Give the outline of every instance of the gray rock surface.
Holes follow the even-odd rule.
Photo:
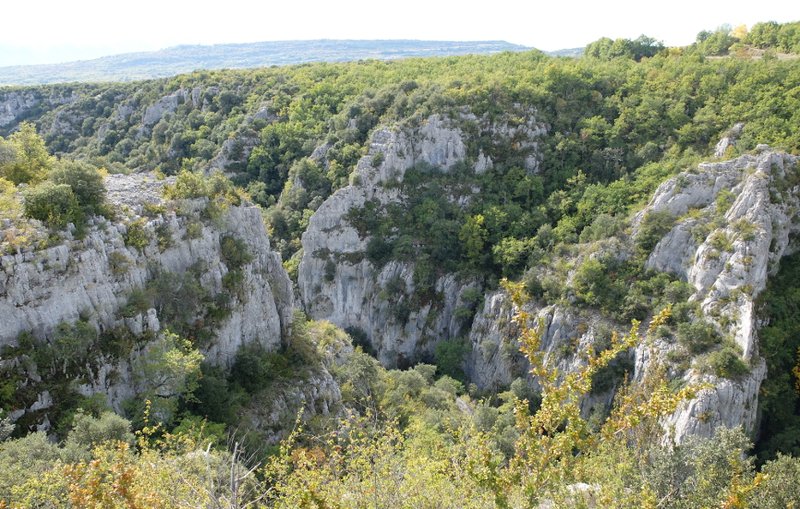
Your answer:
[[[154,308],[138,316],[125,318],[119,313],[133,290],[143,288],[149,279],[161,271],[182,273],[200,261],[206,267],[199,282],[214,295],[222,291],[223,277],[228,270],[221,253],[220,240],[225,234],[243,240],[253,260],[243,267],[243,292],[232,300],[230,314],[220,325],[203,353],[212,364],[229,367],[238,348],[245,343],[258,342],[268,349],[277,348],[290,326],[293,307],[293,295],[291,285],[278,254],[272,251],[259,208],[246,205],[229,207],[216,222],[202,225],[199,235],[188,235],[187,228],[204,203],[185,203],[190,215],[177,214],[167,206],[164,212],[146,220],[144,228],[152,233],[158,227],[168,230],[173,241],[169,247],[161,250],[154,239],[142,251],[125,245],[126,222],[113,222],[97,217],[83,240],[66,240],[49,248],[0,257],[0,345],[15,345],[20,332],[29,331],[42,338],[48,337],[59,323],[86,318],[100,330],[123,325],[136,335],[160,330],[161,324]],[[138,217],[145,202],[161,204],[160,189],[164,182],[145,175],[117,176],[106,179],[110,200],[121,216]],[[123,360],[120,364],[102,366],[87,386],[86,392],[105,392],[115,406],[133,390],[128,362]],[[118,262],[115,270],[112,257]]]
[[[402,202],[405,198],[395,183],[402,181],[407,169],[422,163],[447,171],[467,157],[467,149],[458,122],[483,122],[465,112],[457,122],[434,114],[416,128],[382,128],[373,133],[368,154],[360,160],[351,178],[351,185],[337,191],[316,210],[302,239],[303,255],[299,268],[298,285],[304,308],[311,318],[329,320],[342,328],[357,328],[364,332],[384,365],[395,366],[426,352],[430,354],[436,342],[463,335],[468,324],[458,310],[465,307],[464,295],[467,290],[478,287],[476,281],[445,275],[437,280],[435,286],[437,297],[411,310],[407,317],[398,317],[395,311],[401,301],[414,293],[414,263],[391,261],[382,267],[375,267],[365,256],[369,237],[362,238],[347,219],[348,212],[373,200],[383,205]],[[540,136],[545,130],[531,119],[517,127],[504,124],[488,127],[496,130],[498,136]],[[479,172],[487,171],[491,163],[481,152],[474,167]],[[387,295],[387,286],[399,286],[405,289],[402,295]],[[524,140],[526,150],[535,150],[535,140]],[[539,161],[535,155],[530,161]]]
[[[25,89],[27,90],[12,90],[0,92],[0,128],[11,126],[19,122],[19,119],[25,118],[27,113],[33,109],[39,107],[43,104],[49,109],[78,100],[77,96],[70,91],[64,90],[54,90],[47,96],[42,90]]]
[[[735,341],[751,367],[750,374],[738,381],[718,379],[691,369],[683,376],[686,382],[711,383],[713,388],[704,391],[667,420],[678,440],[690,434],[711,435],[716,426],[742,426],[751,433],[756,426],[758,389],[766,374],[765,362],[759,357],[754,300],[766,286],[768,275],[777,271],[780,258],[793,250],[788,239],[800,229],[795,219],[800,206],[797,189],[790,189],[788,183],[796,181],[798,158],[762,147],[759,153],[723,162],[702,164],[695,170],[684,173],[662,184],[637,220],[650,211],[666,211],[676,217],[676,225],[656,246],[647,261],[647,267],[670,272],[689,282],[696,290],[691,300],[699,303],[705,317],[717,326],[721,333]],[[654,355],[640,350],[637,354],[640,373],[647,368],[647,359]]]
[[[365,332],[385,364],[392,366],[404,358],[410,359],[422,341],[423,335],[444,339],[439,333],[448,333],[459,328],[453,317],[441,313],[431,317],[435,323],[433,327],[428,325],[431,304],[412,312],[404,324],[390,318],[390,302],[380,294],[392,278],[401,280],[408,293],[413,292],[413,265],[391,262],[377,270],[365,257],[368,238],[363,238],[345,218],[351,208],[362,207],[369,200],[377,200],[383,204],[399,201],[402,197],[397,188],[388,188],[384,185],[402,178],[406,169],[422,161],[446,169],[465,158],[466,150],[458,130],[449,126],[439,116],[433,116],[416,132],[382,129],[374,132],[368,154],[359,161],[351,185],[337,191],[322,204],[312,217],[302,239],[304,252],[299,269],[298,284],[305,308],[311,318],[328,320],[344,328],[358,328]],[[444,307],[452,309],[465,286],[451,278],[436,285],[448,291]],[[384,160],[375,168],[372,162],[381,153]]]

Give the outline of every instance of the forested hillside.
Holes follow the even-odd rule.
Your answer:
[[[786,507],[800,500],[796,316],[797,233],[800,229],[800,23],[760,23],[751,28],[702,32],[692,46],[668,49],[649,37],[595,41],[580,58],[554,58],[537,51],[480,56],[353,62],[205,72],[134,83],[75,84],[0,88],[0,212],[3,228],[0,291],[0,507],[708,507]]]

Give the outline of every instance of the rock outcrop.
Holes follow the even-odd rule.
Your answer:
[[[749,374],[736,380],[721,379],[690,368],[683,377],[688,382],[705,382],[712,386],[672,415],[668,423],[678,438],[696,434],[710,437],[717,426],[742,426],[748,431],[753,431],[757,418],[757,400],[759,387],[766,374],[765,362],[759,357],[754,299],[765,287],[768,275],[776,272],[781,257],[793,251],[789,238],[800,230],[796,220],[798,205],[798,158],[761,147],[758,153],[723,162],[703,164],[662,184],[637,220],[652,212],[666,212],[675,218],[675,226],[656,246],[646,262],[649,268],[670,272],[691,284],[695,291],[689,301],[699,303],[703,315],[715,324],[721,333],[735,341],[750,366]],[[639,372],[646,370],[652,355],[660,356],[671,347],[663,342],[657,352],[637,351]]]
[[[177,211],[161,199],[162,182],[145,175],[115,175],[107,178],[108,198],[125,222],[94,218],[82,240],[74,239],[68,234],[54,246],[0,257],[0,345],[16,346],[19,333],[30,332],[38,338],[48,338],[61,322],[72,323],[82,318],[102,331],[122,326],[138,337],[148,332],[157,332],[165,325],[155,309],[142,310],[135,314],[122,312],[133,292],[144,288],[151,279],[162,273],[183,274],[191,270],[201,286],[212,296],[225,292],[225,276],[229,272],[221,242],[227,237],[235,238],[251,256],[241,269],[241,283],[227,301],[228,311],[202,349],[207,360],[215,365],[230,366],[237,350],[245,343],[258,342],[268,349],[277,349],[290,326],[293,309],[293,292],[279,255],[271,250],[259,209],[251,205],[230,206],[214,219],[203,222],[195,219],[206,205],[201,199],[182,203]],[[113,363],[103,362],[84,387],[85,391],[106,393],[114,406],[118,406],[121,398],[130,396],[130,358]],[[126,245],[126,236],[134,225],[150,237],[144,246]]]
[[[351,209],[364,206],[369,200],[378,200],[382,205],[403,200],[399,189],[386,187],[390,182],[402,179],[406,169],[423,162],[445,169],[464,159],[466,152],[460,131],[447,125],[439,116],[433,116],[417,132],[383,129],[374,133],[368,155],[359,161],[352,184],[336,192],[321,205],[312,217],[302,239],[304,252],[299,269],[298,284],[306,311],[314,319],[326,319],[346,329],[359,329],[366,334],[384,364],[393,366],[404,359],[411,360],[423,342],[423,337],[444,339],[458,333],[461,327],[453,312],[458,305],[460,296],[472,283],[458,281],[453,276],[437,280],[437,286],[445,298],[440,312],[430,303],[411,313],[404,322],[392,319],[390,313],[391,302],[380,294],[391,280],[400,280],[408,294],[414,291],[413,264],[392,262],[378,269],[364,256],[369,238],[362,238],[345,217]],[[378,154],[382,154],[383,162],[374,166]]]
[[[646,262],[647,268],[671,273],[692,285],[695,294],[689,300],[698,303],[701,315],[715,325],[723,336],[735,341],[749,367],[749,373],[733,379],[722,378],[708,373],[695,363],[684,370],[668,364],[668,354],[678,347],[673,340],[657,338],[648,346],[639,346],[632,361],[635,381],[640,381],[655,362],[667,366],[669,376],[683,379],[684,383],[706,385],[697,397],[685,403],[664,421],[666,434],[679,442],[689,435],[712,436],[716,428],[741,426],[748,432],[754,432],[758,417],[758,392],[766,373],[765,361],[759,356],[754,299],[765,287],[769,275],[776,272],[780,258],[794,250],[789,239],[800,230],[795,217],[800,204],[797,196],[798,158],[761,147],[759,153],[724,162],[703,164],[666,182],[659,187],[648,205],[634,220],[634,236],[641,228],[642,217],[651,212],[667,213],[676,219],[674,226],[656,245]],[[472,349],[466,364],[468,377],[480,387],[501,387],[528,372],[527,362],[519,353],[518,330],[511,320],[515,311],[506,293],[501,290],[487,295],[468,336]],[[576,369],[582,361],[574,356],[574,352],[596,342],[616,325],[597,316],[555,306],[539,307],[531,303],[526,310],[543,326],[542,346],[546,361],[562,372]],[[583,402],[584,410],[610,403],[610,398],[598,395]]]
[[[360,160],[348,186],[335,192],[316,210],[302,239],[303,255],[299,268],[298,285],[304,308],[314,319],[326,319],[345,329],[358,329],[364,333],[384,365],[395,366],[430,353],[437,342],[462,335],[468,326],[468,320],[457,310],[466,308],[465,292],[478,286],[477,281],[448,274],[439,277],[435,284],[437,298],[428,300],[407,313],[396,313],[398,287],[401,293],[400,299],[415,292],[414,263],[390,261],[381,267],[375,267],[365,256],[370,237],[362,237],[347,217],[350,210],[362,208],[369,202],[376,202],[383,206],[393,203],[402,203],[405,199],[397,183],[402,181],[407,169],[424,163],[445,172],[468,157],[464,135],[457,122],[434,114],[415,129],[383,128],[373,133],[368,154]],[[499,136],[516,136],[525,140],[522,144],[528,154],[527,161],[532,172],[538,166],[535,138],[544,133],[544,128],[531,119],[526,123],[511,128],[507,124],[490,126]],[[481,151],[472,163],[476,172],[486,171],[493,163]],[[481,123],[475,116],[465,113],[458,122]]]
[[[529,363],[520,351],[519,328],[512,320],[517,310],[505,290],[497,290],[486,295],[483,307],[476,315],[468,337],[471,348],[465,363],[465,372],[470,380],[480,389],[497,390],[508,386],[517,378],[525,379],[533,387],[538,387],[537,381],[531,376]],[[541,327],[541,349],[545,363],[563,373],[575,371],[586,365],[582,353],[591,347],[596,348],[603,344],[609,344],[614,325],[597,313],[554,305],[541,306],[533,302],[525,305],[524,311],[530,314],[532,320],[529,326],[533,328]],[[585,397],[581,403],[582,413],[588,417],[593,411],[604,412],[609,408],[616,388],[623,380],[621,376],[599,386],[597,390]]]
[[[43,90],[33,89],[25,89],[0,92],[0,129],[12,127],[27,117],[34,109],[51,109],[77,100],[77,95],[66,89],[53,89],[48,96]]]

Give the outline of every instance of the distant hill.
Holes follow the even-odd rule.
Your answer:
[[[579,47],[577,48],[569,48],[551,51],[544,52],[551,56],[562,57],[579,57],[583,56],[585,47]]]
[[[14,66],[0,67],[0,85],[30,85],[65,82],[131,81],[152,78],[166,77],[202,69],[244,68],[326,61],[334,62],[367,59],[385,60],[412,57],[446,56],[472,54],[488,54],[506,51],[523,51],[531,48],[502,41],[430,41],[408,40],[310,40],[211,45],[184,45],[151,52],[128,53],[87,60],[56,64]]]

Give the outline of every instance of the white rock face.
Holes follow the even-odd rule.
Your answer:
[[[186,98],[187,94],[185,90],[182,89],[161,98],[152,105],[145,109],[142,119],[142,123],[146,126],[153,126],[161,120],[165,114],[174,112],[177,108],[180,102]]]
[[[737,139],[741,134],[744,127],[744,123],[736,123],[729,131],[717,144],[715,147],[714,157],[721,158],[725,156],[727,150],[730,146],[734,146]]]
[[[242,240],[252,255],[252,261],[243,267],[243,290],[239,297],[232,297],[230,315],[223,321],[203,353],[212,364],[229,366],[238,348],[245,343],[259,342],[269,349],[277,348],[290,325],[293,303],[291,284],[278,254],[272,251],[258,208],[244,205],[227,209],[218,222],[203,225],[198,235],[191,238],[187,231],[191,219],[168,211],[147,221],[145,228],[152,233],[156,227],[169,230],[173,244],[162,251],[154,240],[143,251],[124,245],[125,224],[111,222],[98,218],[83,240],[67,240],[51,248],[0,257],[0,345],[15,345],[19,334],[29,330],[40,337],[47,337],[60,322],[74,322],[83,316],[102,330],[123,325],[136,334],[159,331],[161,325],[154,309],[138,316],[123,318],[120,312],[132,291],[143,287],[159,271],[182,273],[200,261],[207,268],[200,278],[201,284],[213,294],[221,292],[223,277],[227,271],[220,248],[220,238],[228,234]],[[141,211],[144,202],[159,203],[161,182],[144,175],[110,176],[107,181],[110,200],[118,210]],[[100,369],[89,386],[88,392],[105,392],[113,403],[120,403],[118,397],[130,397],[131,385],[126,383],[126,362]]]
[[[703,392],[694,400],[689,402],[668,420],[678,440],[690,434],[712,435],[714,427],[742,425],[748,432],[755,428],[758,390],[766,374],[765,362],[759,357],[754,308],[754,299],[765,287],[768,275],[776,271],[781,257],[789,253],[789,237],[800,230],[794,220],[800,203],[796,189],[786,189],[786,184],[798,170],[798,157],[766,150],[756,155],[745,155],[733,160],[699,165],[697,171],[682,174],[662,184],[638,219],[651,211],[666,211],[677,218],[675,226],[656,246],[646,263],[649,268],[670,272],[687,281],[696,289],[692,300],[700,303],[704,315],[738,344],[744,357],[751,365],[751,373],[741,381],[719,380],[690,371],[685,377],[688,382],[712,382],[715,388]],[[639,351],[640,358],[649,356],[646,352]],[[639,365],[645,370],[647,363],[640,360]]]
[[[766,373],[765,363],[758,353],[754,299],[765,287],[768,275],[775,272],[780,258],[791,250],[788,238],[800,229],[793,219],[800,207],[796,189],[786,189],[785,181],[794,181],[799,158],[762,149],[759,155],[748,155],[726,162],[701,164],[697,170],[681,174],[660,186],[647,207],[634,221],[636,235],[644,214],[653,211],[667,211],[678,219],[670,232],[658,243],[647,261],[648,268],[672,273],[694,285],[695,293],[691,298],[700,304],[703,315],[737,343],[750,364],[750,373],[738,380],[721,379],[692,369],[684,372],[671,368],[668,376],[683,378],[686,383],[709,384],[695,399],[686,402],[664,422],[666,434],[679,442],[689,435],[711,436],[717,426],[740,427],[751,433],[757,423],[758,391]],[[475,317],[469,336],[472,349],[466,366],[468,375],[480,388],[504,386],[528,371],[527,361],[518,353],[517,328],[511,321],[514,310],[505,292],[497,291],[486,296],[483,307]],[[526,309],[537,323],[543,323],[542,349],[546,360],[562,372],[577,369],[582,361],[569,354],[594,342],[599,327],[610,328],[600,318],[552,306],[539,308],[532,304]],[[655,340],[652,347],[642,346],[636,349],[634,380],[640,381],[656,359],[663,360],[668,352],[678,347],[667,341]],[[610,403],[610,399],[584,400],[583,409]]]
[[[504,290],[498,290],[487,295],[482,309],[476,314],[469,336],[471,349],[466,362],[465,371],[471,381],[481,389],[497,389],[506,387],[516,378],[525,378],[535,387],[538,382],[532,378],[528,361],[520,351],[519,327],[511,321],[518,310]],[[531,303],[524,307],[533,319],[529,325],[533,328],[542,327],[542,332],[540,348],[544,355],[544,362],[562,373],[576,371],[586,364],[579,354],[604,339],[610,339],[611,324],[595,313],[581,312],[555,305],[541,306]],[[607,408],[613,397],[613,389],[601,394],[591,394],[582,401],[582,410],[587,417],[593,408],[602,409]],[[610,334],[605,338],[600,338],[604,334]]]
[[[359,161],[350,185],[334,193],[316,210],[302,239],[303,255],[299,268],[298,285],[305,311],[313,318],[329,320],[340,327],[361,329],[367,336],[382,363],[390,367],[411,360],[420,353],[431,352],[436,341],[457,337],[465,332],[466,320],[456,311],[465,307],[464,292],[478,286],[474,280],[460,280],[452,275],[441,276],[435,284],[437,297],[410,311],[407,316],[397,316],[396,307],[414,291],[414,263],[391,261],[378,270],[364,255],[370,238],[362,238],[346,218],[350,209],[363,207],[369,201],[374,200],[383,205],[402,202],[405,198],[394,183],[401,182],[407,169],[422,163],[447,171],[468,156],[463,134],[453,121],[434,114],[415,129],[380,129],[373,133],[368,154]],[[545,129],[531,120],[519,127],[499,126],[498,131],[504,130],[503,135],[528,134],[538,137]],[[475,172],[487,171],[493,163],[482,152],[476,157]],[[398,286],[405,290],[400,295],[392,294],[386,288]],[[465,114],[461,121],[478,122],[474,117]],[[529,149],[536,141],[527,141]]]
[[[421,162],[447,169],[464,158],[466,154],[460,131],[447,126],[441,118],[433,116],[415,133],[380,130],[373,135],[368,155],[359,161],[355,175],[355,183],[337,191],[322,204],[312,217],[302,240],[304,253],[299,269],[298,284],[306,310],[313,319],[326,319],[343,328],[357,327],[366,333],[384,364],[391,366],[412,358],[425,335],[439,339],[451,338],[462,326],[453,314],[464,289],[473,285],[469,282],[460,283],[451,276],[439,279],[436,289],[441,292],[445,300],[433,314],[433,303],[429,303],[412,312],[404,324],[390,316],[390,307],[394,304],[380,294],[391,280],[400,279],[410,295],[414,289],[412,264],[390,262],[378,271],[364,256],[369,238],[362,239],[345,217],[352,207],[363,207],[368,200],[378,200],[382,205],[402,200],[397,188],[388,189],[382,186],[390,182],[402,179],[406,169]],[[376,167],[371,163],[380,153],[384,161]]]
[[[47,105],[48,109],[77,100],[77,96],[71,93],[64,91],[54,91],[48,96],[38,90],[27,89],[25,90],[11,91],[0,93],[0,128],[8,126],[17,122],[17,119],[24,117],[27,112],[43,103]]]

